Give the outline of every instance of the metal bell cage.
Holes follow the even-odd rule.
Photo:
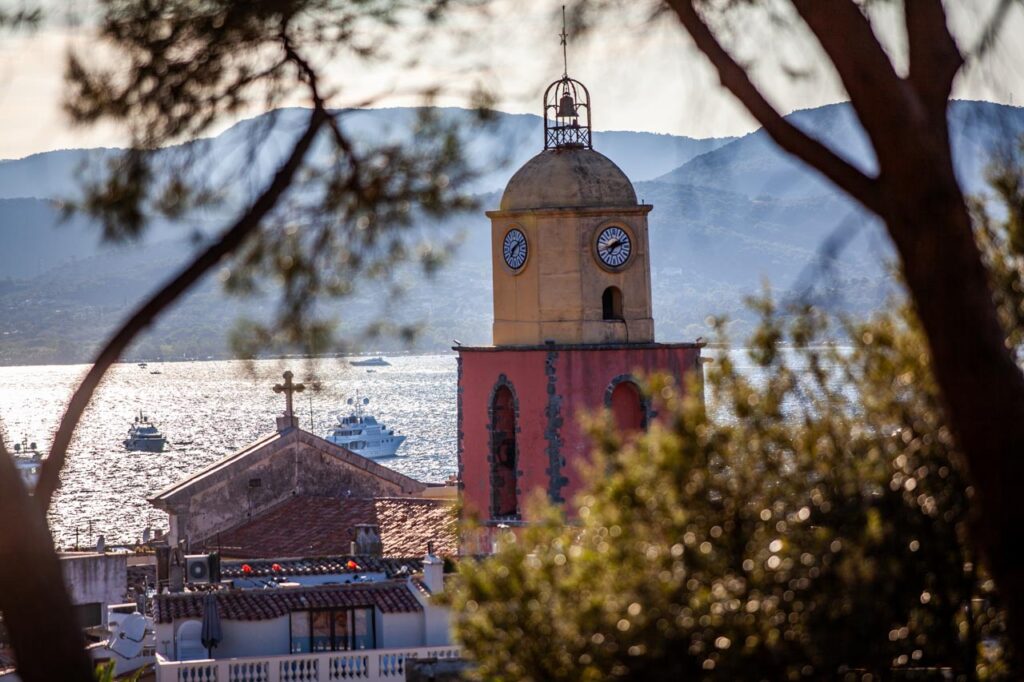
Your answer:
[[[544,93],[544,111],[545,149],[580,148],[592,149],[591,132],[591,111],[589,91],[583,84],[565,75],[561,79],[550,84]],[[581,115],[585,119],[582,125],[580,122]]]

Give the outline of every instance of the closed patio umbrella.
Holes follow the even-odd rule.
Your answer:
[[[222,639],[222,633],[219,613],[218,604],[215,594],[213,592],[206,594],[203,604],[203,614],[201,638],[201,644],[207,648],[209,657],[212,658],[212,649],[216,647]]]

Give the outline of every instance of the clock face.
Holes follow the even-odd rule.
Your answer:
[[[525,234],[520,229],[512,228],[505,236],[503,242],[503,257],[506,264],[511,270],[518,270],[522,268],[526,261],[528,253],[528,247]]]
[[[603,264],[610,268],[619,268],[625,265],[630,258],[632,245],[630,236],[622,227],[612,226],[606,228],[599,234],[596,244],[597,255]]]

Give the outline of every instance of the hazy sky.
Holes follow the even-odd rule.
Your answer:
[[[555,17],[563,0],[498,0],[487,17],[474,12],[456,17],[455,25],[472,36],[468,41],[454,39],[446,31],[429,45],[429,58],[411,70],[400,63],[415,49],[404,45],[408,36],[392,35],[391,47],[397,59],[365,69],[341,60],[326,67],[333,83],[345,87],[331,104],[344,107],[374,96],[381,106],[413,104],[419,100],[408,93],[431,83],[440,83],[447,93],[439,102],[462,105],[465,93],[480,82],[497,95],[499,110],[540,114],[539,100],[545,86],[561,74],[560,26]],[[582,40],[570,40],[568,71],[591,89],[595,128],[664,132],[700,137],[743,134],[758,127],[718,85],[713,72],[674,20],[653,25],[628,17],[597,28]],[[68,49],[94,55],[98,49],[87,25],[70,28],[59,18],[32,35],[0,35],[0,158],[17,158],[40,151],[81,146],[117,146],[123,136],[113,128],[72,129],[61,111],[62,74]],[[757,64],[756,79],[774,103],[785,112],[845,99],[812,40],[798,31],[786,36],[762,34],[763,25],[740,26],[734,47],[739,57]],[[980,65],[970,67],[957,81],[955,96],[1024,105],[1024,14],[1014,2],[999,43]],[[972,45],[996,0],[957,0],[948,2],[954,31],[962,47]],[[901,54],[897,2],[875,15],[875,25],[893,54]],[[797,80],[785,75],[780,65],[810,74]]]

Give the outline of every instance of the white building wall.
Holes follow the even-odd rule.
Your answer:
[[[97,603],[101,604],[101,618],[104,626],[107,622],[107,605],[124,602],[127,585],[127,554],[68,553],[60,556],[62,570],[66,586],[73,604],[78,605]]]
[[[267,620],[259,621],[221,620],[222,641],[212,652],[215,659],[280,655],[290,654],[290,641],[289,618],[285,616]],[[169,658],[174,659],[179,655],[174,648],[178,629],[182,624],[196,619],[181,619],[171,624],[158,624],[156,629],[157,651]]]
[[[155,633],[156,648],[157,652],[169,659],[175,659],[174,640],[177,624],[173,623],[156,623],[154,627]]]
[[[259,621],[221,621],[223,640],[213,653],[216,658],[280,655],[289,654],[289,618],[285,616],[269,620]]]
[[[450,609],[433,604],[428,600],[424,607],[424,646],[449,646],[451,642],[451,634]]]
[[[424,647],[424,626],[423,613],[419,612],[409,613],[392,613],[384,614],[377,612],[381,630],[378,634],[378,648]]]

